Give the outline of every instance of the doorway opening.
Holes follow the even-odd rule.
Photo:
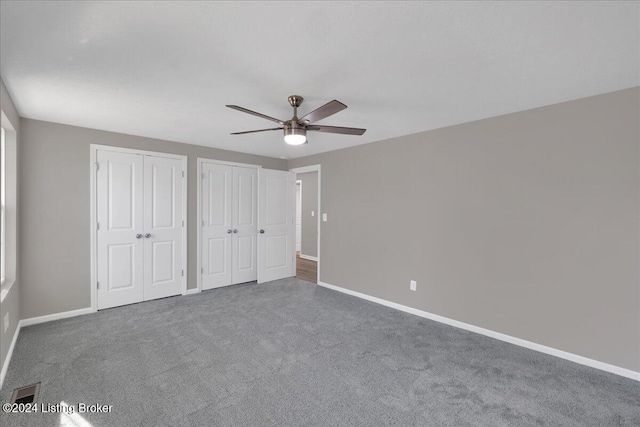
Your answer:
[[[318,283],[319,258],[320,198],[320,176],[319,165],[306,168],[294,169],[296,173],[296,215],[295,219],[296,247],[296,278],[313,283]]]

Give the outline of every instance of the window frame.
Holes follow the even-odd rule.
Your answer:
[[[0,286],[5,285],[7,273],[6,268],[6,198],[6,132],[4,127],[0,126]]]

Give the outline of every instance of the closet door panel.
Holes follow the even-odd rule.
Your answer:
[[[182,229],[183,225],[182,210],[182,160],[152,156],[145,156],[144,163],[144,301],[181,294],[182,286]]]
[[[231,166],[208,163],[202,163],[201,190],[201,243],[202,289],[205,290],[232,284],[232,212],[233,170]]]
[[[233,225],[233,233],[232,280],[233,284],[255,281],[257,277],[257,196],[258,186],[257,177],[258,173],[256,168],[233,167],[233,207],[232,211]]]
[[[97,276],[98,284],[97,309],[103,309],[139,302],[143,301],[143,242],[142,238],[143,226],[143,156],[135,154],[98,150],[96,160],[98,164],[96,195],[97,229]]]

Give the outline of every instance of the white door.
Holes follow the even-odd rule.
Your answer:
[[[294,272],[295,224],[294,225],[295,201],[294,174],[290,172],[260,169],[259,176],[259,186],[258,225],[260,230],[258,240],[258,283],[261,283],[293,276]]]
[[[301,192],[302,188],[302,184],[299,179],[296,183],[296,227],[295,231],[296,235],[296,252],[301,252],[302,228],[302,196]]]
[[[233,166],[233,170],[232,223],[233,227],[232,242],[232,271],[231,275],[233,284],[255,281],[257,277],[257,192],[257,182],[258,174],[256,168],[237,167]]]
[[[183,225],[182,210],[182,163],[180,159],[151,156],[144,156],[144,297],[144,301],[181,294],[182,277],[184,273],[182,269],[182,229]]]
[[[232,232],[232,202],[233,180],[233,168],[229,166],[207,163],[202,163],[201,192],[201,243],[202,289],[205,290],[232,284],[232,266],[231,262]]]
[[[98,150],[96,160],[98,164],[96,196],[97,223],[97,252],[98,310],[143,301],[144,292],[143,283],[144,220],[143,211],[143,167],[144,163],[142,155]]]

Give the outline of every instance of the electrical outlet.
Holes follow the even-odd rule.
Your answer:
[[[5,334],[8,329],[9,325],[9,312],[7,312],[4,317],[3,323],[3,327]]]
[[[315,212],[313,211],[311,211],[311,216],[314,217],[315,216]]]
[[[327,222],[328,218],[327,220],[327,213],[323,213],[323,222]]]
[[[416,291],[417,283],[415,280],[411,280],[410,283],[410,290],[412,291]]]

